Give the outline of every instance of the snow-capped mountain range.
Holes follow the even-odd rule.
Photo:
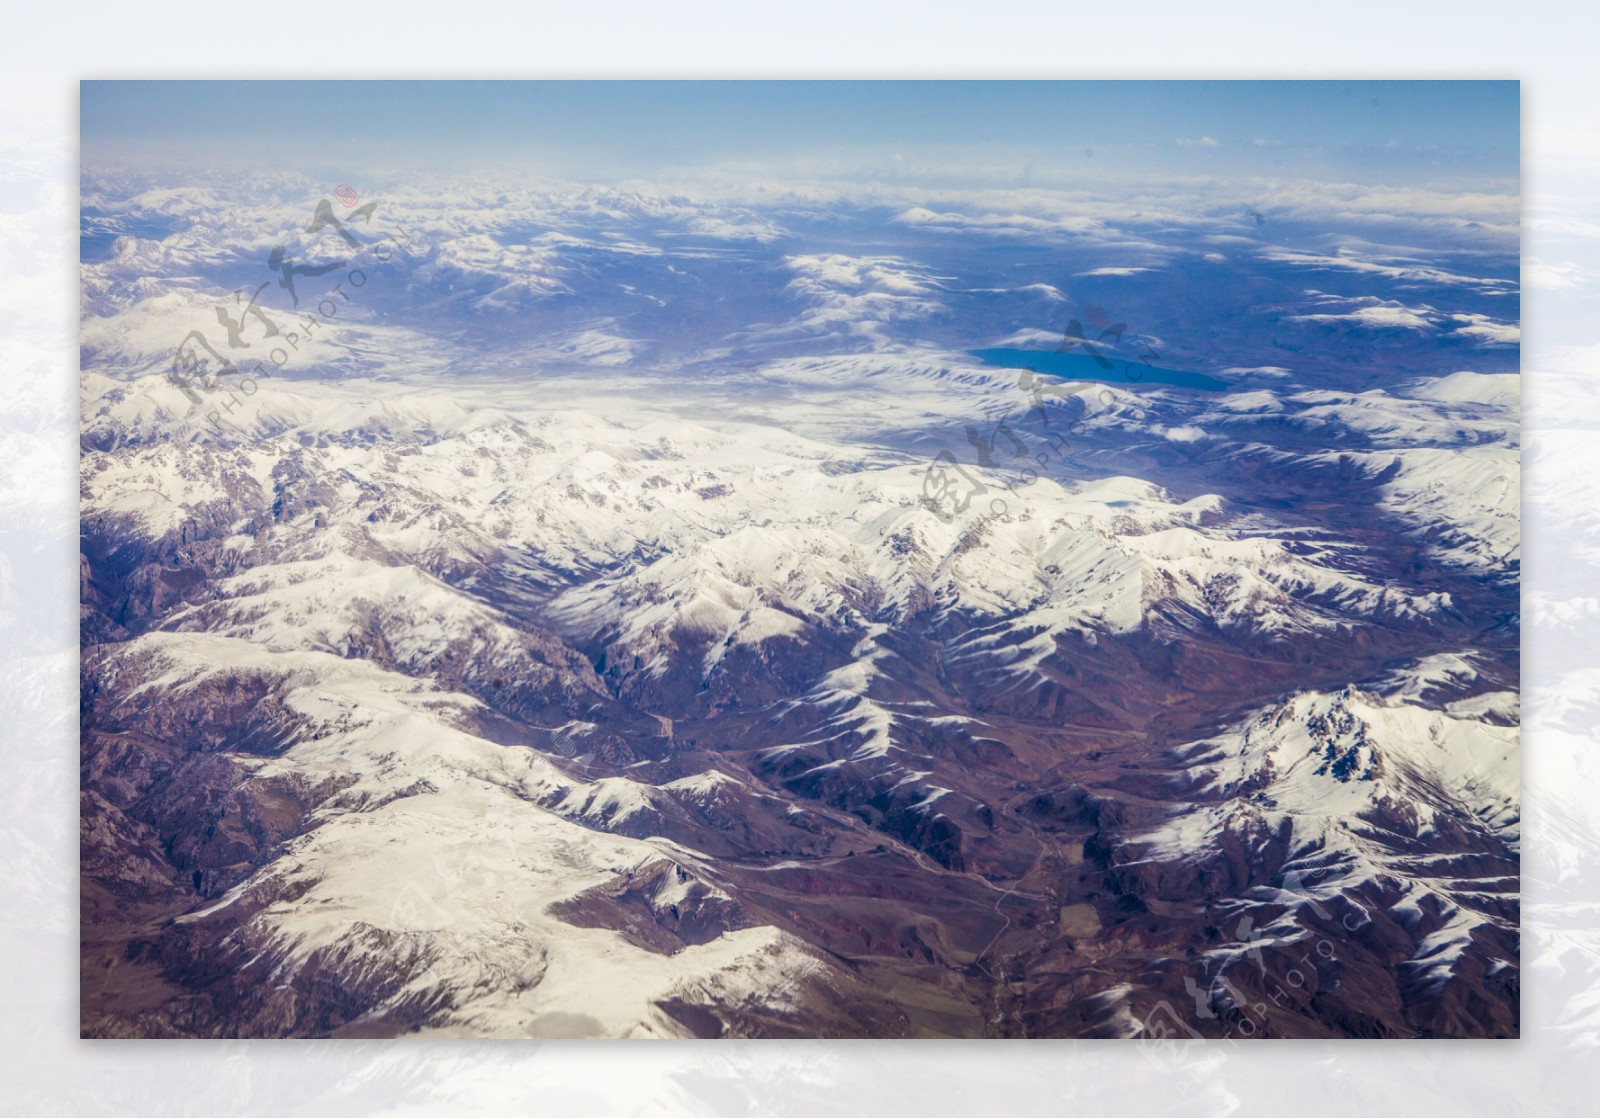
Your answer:
[[[1194,1030],[1296,1036],[1508,1036],[1517,1034],[1519,427],[1514,255],[1482,221],[1469,259],[1419,204],[1404,253],[1354,235],[1332,246],[1324,216],[1285,204],[1271,240],[1225,200],[1180,222],[1059,198],[745,197],[548,187],[438,195],[397,186],[353,232],[363,251],[392,229],[393,254],[364,271],[359,295],[307,330],[307,306],[339,277],[306,278],[297,320],[271,290],[274,335],[240,308],[272,246],[316,260],[336,239],[299,233],[317,196],[289,180],[255,206],[241,183],[171,189],[106,180],[87,187],[81,467],[84,1031],[93,1035],[241,1036],[1134,1036],[1161,1005],[1191,1007]],[[1119,299],[1123,333],[1076,339],[1125,364],[1143,352],[1228,383],[1214,392],[1114,374],[1078,383],[985,364],[969,350],[1001,344],[1052,353]],[[220,380],[169,377],[174,347],[209,318],[253,332]],[[1006,251],[1038,237],[1065,263],[1024,271]],[[1255,278],[1251,310],[1206,318],[1244,278]],[[1257,1007],[1292,969],[1304,980],[1257,1023]],[[294,355],[261,365],[298,320]]]

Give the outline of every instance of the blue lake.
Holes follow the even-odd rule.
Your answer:
[[[1074,380],[1096,381],[1131,388],[1143,384],[1162,384],[1209,391],[1220,391],[1231,387],[1228,383],[1217,378],[1193,372],[1174,370],[1107,357],[1112,368],[1105,368],[1089,355],[1075,351],[1060,353],[1045,350],[1012,348],[987,348],[968,351],[987,365],[1021,370],[1030,368],[1038,373]]]

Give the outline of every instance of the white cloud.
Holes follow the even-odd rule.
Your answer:
[[[1449,317],[1454,321],[1467,324],[1456,329],[1455,333],[1479,338],[1486,344],[1518,344],[1520,340],[1520,328],[1516,324],[1501,322],[1480,314],[1453,314]]]
[[[1360,256],[1347,249],[1340,249],[1337,255],[1325,255],[1275,248],[1262,253],[1260,258],[1311,268],[1332,269],[1380,275],[1390,279],[1457,285],[1470,285],[1498,293],[1515,287],[1510,281],[1468,276],[1447,271],[1404,258],[1373,259]]]
[[[973,230],[1021,236],[1035,236],[1041,233],[1086,233],[1104,228],[1104,223],[1095,217],[1064,215],[1048,218],[1019,213],[1005,214],[994,213],[968,214],[953,212],[937,212],[915,205],[898,214],[892,221],[902,224],[928,227],[951,232]]]
[[[1524,282],[1528,287],[1549,291],[1566,290],[1581,287],[1589,283],[1593,275],[1589,270],[1573,262],[1547,262],[1531,257],[1524,260],[1522,272]]]
[[[1176,142],[1178,146],[1189,147],[1195,146],[1202,147],[1219,147],[1218,141],[1209,136],[1202,136],[1197,139],[1191,138],[1179,138]]]
[[[945,277],[934,276],[911,262],[895,257],[854,257],[838,253],[785,257],[784,264],[797,274],[786,289],[809,300],[813,305],[803,312],[797,325],[798,329],[836,331],[859,334],[885,342],[889,339],[888,322],[925,316],[944,309],[935,297]]]
[[[1411,308],[1394,301],[1383,301],[1369,297],[1363,300],[1367,305],[1342,313],[1323,313],[1293,316],[1296,321],[1335,323],[1343,323],[1376,329],[1432,329],[1434,324],[1426,314],[1434,309],[1429,307]]]
[[[1226,375],[1248,375],[1272,377],[1284,377],[1289,376],[1291,371],[1283,366],[1266,366],[1242,367],[1229,367],[1221,371]]]

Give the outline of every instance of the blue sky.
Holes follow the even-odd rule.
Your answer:
[[[733,161],[819,157],[872,167],[884,158],[954,159],[957,151],[995,150],[1044,164],[1189,174],[1290,174],[1401,182],[1457,177],[1517,178],[1519,158],[1519,83],[1512,81],[1126,82],[479,82],[128,82],[83,82],[80,119],[85,161],[197,163],[302,170],[294,161],[346,160],[435,167],[442,158],[470,166],[520,164],[564,174],[633,175]]]

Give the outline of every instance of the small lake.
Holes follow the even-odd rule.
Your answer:
[[[1103,382],[1128,388],[1144,384],[1161,384],[1210,391],[1220,391],[1230,387],[1227,382],[1207,375],[1111,359],[1112,367],[1108,370],[1087,354],[1073,351],[1061,353],[1043,350],[1001,347],[972,350],[968,352],[988,365],[1021,370],[1030,368],[1038,373],[1076,380]]]

